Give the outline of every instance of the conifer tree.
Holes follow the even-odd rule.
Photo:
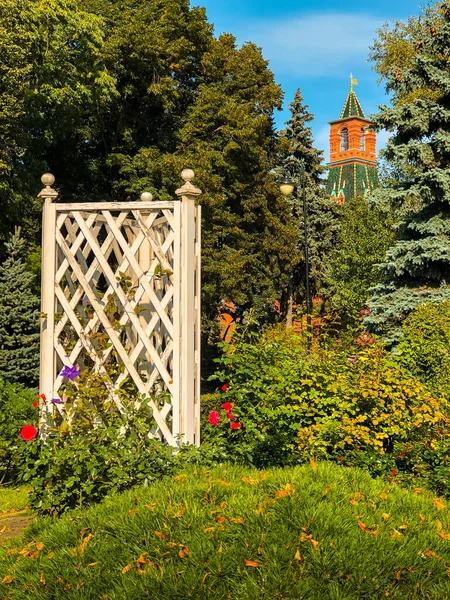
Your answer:
[[[390,188],[378,194],[386,197],[394,210],[406,213],[398,227],[398,241],[388,250],[386,258],[380,266],[383,280],[376,288],[369,304],[371,311],[365,322],[368,330],[383,335],[390,343],[399,339],[401,323],[412,310],[420,304],[450,299],[450,50],[450,2],[439,2],[406,24],[395,24],[392,30],[383,29],[372,53],[388,90],[392,93],[393,107],[382,106],[374,121],[375,125],[393,132],[384,155],[393,166],[396,176]]]
[[[283,169],[295,183],[297,191],[291,200],[293,212],[298,229],[297,253],[292,257],[290,288],[287,292],[287,300],[288,326],[290,322],[290,307],[295,299],[299,299],[300,289],[304,286],[305,272],[303,237],[304,233],[304,226],[302,202],[303,186],[305,189],[308,214],[308,243],[311,289],[313,295],[320,294],[323,290],[327,257],[333,247],[336,234],[339,227],[337,217],[340,208],[325,195],[321,185],[321,178],[326,168],[322,165],[323,152],[315,148],[311,127],[307,125],[315,118],[304,103],[300,89],[297,89],[293,101],[289,106],[291,117],[286,123],[286,129],[281,132],[281,143],[284,154]]]
[[[0,267],[0,377],[11,382],[17,382],[30,386],[35,386],[38,380],[39,360],[39,300],[32,292],[33,275],[27,271],[23,258],[25,241],[20,238],[20,229],[16,228],[15,232],[6,244],[7,258]]]

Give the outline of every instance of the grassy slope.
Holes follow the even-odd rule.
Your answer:
[[[324,464],[266,472],[230,467],[196,471],[161,481],[149,489],[139,488],[79,514],[71,513],[56,521],[39,520],[29,531],[25,540],[2,563],[0,597],[7,599],[82,599],[135,600],[149,598],[160,600],[185,599],[295,599],[340,600],[388,598],[432,598],[439,600],[450,598],[450,515],[444,503],[371,479],[365,472]]]

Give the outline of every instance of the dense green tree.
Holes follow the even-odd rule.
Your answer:
[[[385,152],[386,159],[392,163],[396,176],[387,190],[383,193],[394,210],[407,212],[398,229],[398,242],[389,250],[381,268],[383,280],[376,288],[370,303],[371,313],[365,321],[369,330],[381,334],[393,342],[400,336],[400,323],[417,305],[428,302],[438,302],[450,298],[450,165],[450,2],[439,2],[404,26],[394,25],[390,34],[385,30],[373,49],[373,58],[392,96],[393,106],[383,106],[374,119],[375,125],[393,132]],[[395,48],[405,48],[404,52],[394,52]]]
[[[286,283],[287,267],[295,247],[296,233],[290,211],[280,195],[270,173],[277,163],[277,140],[272,117],[273,111],[281,106],[281,92],[258,48],[249,42],[237,49],[234,37],[228,34],[213,41],[202,59],[203,71],[199,81],[195,100],[183,115],[177,137],[177,149],[169,154],[156,146],[141,149],[136,155],[120,157],[121,183],[130,192],[137,193],[143,189],[151,189],[159,198],[168,199],[178,181],[181,168],[189,165],[195,168],[199,187],[204,191],[201,201],[203,214],[202,252],[203,270],[203,305],[205,317],[214,320],[221,300],[233,301],[239,313],[251,307],[261,316],[268,316]]]
[[[368,200],[362,197],[356,197],[343,204],[340,222],[340,229],[338,233],[334,250],[330,255],[329,272],[327,282],[327,295],[332,309],[338,313],[344,325],[352,327],[360,321],[360,312],[367,307],[370,291],[381,280],[381,275],[377,267],[377,263],[381,262],[394,239],[393,220],[390,213],[369,205]]]
[[[292,198],[288,199],[298,230],[297,251],[291,255],[290,269],[291,273],[286,297],[288,324],[292,324],[292,302],[304,300],[305,270],[303,200],[303,188],[305,192],[308,215],[307,219],[309,260],[311,291],[314,296],[322,293],[325,279],[325,273],[329,254],[334,246],[335,237],[339,226],[338,218],[339,206],[327,197],[321,185],[325,168],[322,164],[323,152],[315,148],[311,127],[308,125],[314,118],[304,103],[299,88],[295,94],[293,102],[289,106],[291,117],[286,123],[286,129],[280,133],[281,152],[284,156],[281,170],[290,177],[296,186],[296,192]]]
[[[33,281],[33,275],[28,272],[23,259],[24,249],[24,242],[20,237],[20,230],[16,230],[10,241],[6,243],[7,259],[0,266],[0,296],[2,300],[0,304],[0,377],[12,383],[21,383],[31,387],[37,385],[39,366],[39,300],[30,289]]]
[[[147,189],[159,198],[172,198],[183,166],[195,168],[198,185],[206,192],[201,200],[203,207],[204,310],[214,320],[220,300],[230,299],[242,310],[255,306],[260,314],[267,314],[283,289],[287,262],[292,254],[293,221],[270,178],[277,158],[277,138],[273,123],[273,111],[281,107],[282,94],[258,48],[249,42],[238,49],[231,34],[215,39],[204,9],[191,7],[189,0],[79,0],[49,0],[45,2],[7,0],[0,12],[0,26],[17,49],[7,54],[3,69],[9,79],[8,87],[0,76],[0,92],[20,100],[0,124],[0,139],[4,130],[11,136],[0,158],[6,166],[0,178],[0,191],[4,190],[9,218],[8,228],[20,218],[26,220],[26,238],[39,244],[38,204],[29,197],[31,189],[34,197],[40,174],[47,169],[55,173],[62,200],[80,197],[91,199],[125,199]],[[10,212],[16,197],[18,210]],[[15,68],[22,68],[22,76],[17,75]]]

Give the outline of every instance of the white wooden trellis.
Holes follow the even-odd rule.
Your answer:
[[[58,193],[52,189],[55,179],[50,173],[40,178],[45,187],[38,196],[44,200],[43,218],[40,381],[40,391],[48,400],[42,404],[41,429],[44,438],[47,424],[53,420],[55,411],[62,412],[63,405],[52,403],[51,399],[59,398],[63,380],[60,374],[63,367],[77,365],[82,369],[87,365],[105,377],[111,399],[119,411],[126,412],[117,391],[127,377],[152,409],[154,422],[149,425],[149,433],[173,446],[186,443],[200,445],[200,264],[201,208],[194,203],[201,192],[191,184],[195,172],[186,168],[181,174],[185,184],[175,192],[179,199],[165,202],[153,201],[150,193],[143,193],[140,201],[125,202],[55,203]],[[113,351],[123,370],[113,378],[105,367]],[[120,324],[113,327],[107,311],[112,302],[117,313],[113,319]],[[109,342],[100,349],[93,341],[99,333]],[[162,403],[158,397],[167,398]]]

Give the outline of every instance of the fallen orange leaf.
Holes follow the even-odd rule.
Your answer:
[[[245,566],[252,567],[258,567],[261,565],[258,562],[246,559],[245,560]]]
[[[295,560],[299,561],[301,560],[301,556],[299,551],[298,548],[294,556]]]
[[[46,573],[42,572],[40,577],[40,581],[44,586],[46,585],[46,581],[45,574]]]
[[[2,581],[3,584],[8,584],[12,582],[13,580],[14,579],[10,576],[8,575],[4,577]]]
[[[317,465],[314,459],[312,458],[309,459],[309,460],[311,468],[311,469],[315,471],[317,469]]]
[[[283,497],[291,495],[294,491],[294,490],[293,486],[289,483],[288,482],[283,490],[275,491],[275,495],[278,497]]]
[[[434,505],[439,512],[445,508],[445,503],[439,498],[435,498],[433,501]]]

